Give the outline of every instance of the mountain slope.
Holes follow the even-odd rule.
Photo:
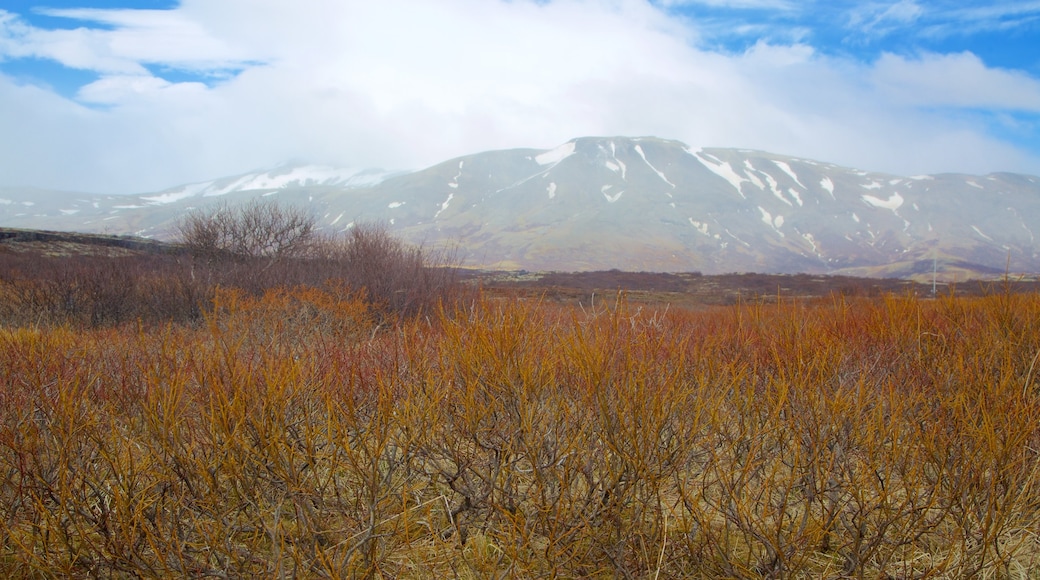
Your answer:
[[[0,225],[122,233],[168,238],[177,219],[191,208],[221,201],[235,203],[260,196],[312,208],[326,229],[343,229],[360,220],[386,221],[397,234],[424,244],[454,243],[466,265],[504,268],[572,270],[608,269],[721,272],[845,272],[910,275],[936,265],[979,271],[1003,271],[1010,255],[1012,271],[1040,271],[1040,242],[1034,237],[1040,224],[1040,178],[1017,174],[900,176],[866,172],[814,161],[749,150],[719,149],[693,150],[679,142],[655,138],[578,138],[552,150],[520,149],[480,153],[457,158],[417,172],[396,173],[293,166],[136,196],[55,196],[30,207],[16,192],[0,190]]]

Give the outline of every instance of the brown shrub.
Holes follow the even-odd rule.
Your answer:
[[[177,227],[180,241],[193,255],[211,261],[229,261],[260,258],[274,260],[308,255],[318,235],[316,218],[300,209],[262,201],[253,201],[239,206],[221,205],[210,211],[197,210],[188,214]]]
[[[367,301],[340,288],[308,288],[253,294],[221,290],[205,325],[85,330],[54,328],[0,329],[0,576],[605,577],[861,578],[866,577],[1026,577],[1040,562],[1035,532],[1040,522],[1040,388],[1040,295],[921,300],[911,297],[743,304],[700,311],[630,309],[622,297],[584,310],[528,301],[478,300],[434,319],[406,320],[392,332],[377,332]]]

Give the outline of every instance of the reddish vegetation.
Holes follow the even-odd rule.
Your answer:
[[[214,289],[198,305],[197,317],[171,322],[41,316],[6,307],[0,339],[0,574],[6,577],[514,577],[733,578],[1023,577],[1040,563],[1036,532],[1040,519],[1040,294],[998,291],[984,297],[943,296],[927,301],[906,292],[804,299],[776,298],[694,309],[635,304],[615,293],[578,305],[446,293],[440,307],[397,312],[342,283]],[[134,289],[137,300],[173,270],[124,269],[98,262],[89,267]],[[38,265],[13,277],[5,266],[0,292],[21,297],[36,283],[46,298],[53,270]]]
[[[848,297],[877,297],[887,294],[911,294],[922,297],[945,296],[981,296],[1008,291],[1016,293],[1040,291],[1040,281],[1033,279],[989,281],[968,281],[960,284],[936,283],[934,290],[932,285],[897,279],[860,278],[844,276],[749,274],[702,275],[698,273],[658,273],[609,271],[562,273],[465,272],[466,276],[493,292],[547,298],[557,301],[590,304],[595,295],[608,298],[619,291],[624,291],[631,302],[685,305],[730,305],[747,300],[773,302],[780,298],[821,298],[836,294]]]
[[[0,231],[0,321],[17,324],[69,324],[94,328],[128,323],[163,324],[169,322],[199,324],[205,311],[211,308],[217,288],[237,288],[257,297],[270,289],[304,286],[321,288],[330,282],[354,288],[384,316],[427,312],[459,289],[455,267],[441,257],[403,244],[378,227],[359,227],[342,239],[318,239],[305,255],[239,254],[212,250],[196,252],[189,246],[160,244],[109,236],[31,232]]]

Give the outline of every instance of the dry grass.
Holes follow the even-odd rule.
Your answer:
[[[103,327],[9,326],[0,331],[0,575],[7,577],[236,577],[499,578],[518,577],[645,578],[1027,578],[1039,564],[1040,296],[1011,294],[926,301],[900,296],[750,303],[699,310],[630,308],[622,296],[580,307],[478,297],[467,304],[385,327],[371,303],[341,287],[308,288],[253,294],[220,290],[201,324]]]

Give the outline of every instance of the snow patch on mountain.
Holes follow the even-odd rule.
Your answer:
[[[452,180],[452,181],[447,184],[449,188],[457,189],[459,186],[458,179],[462,176],[464,161],[460,161],[459,164],[457,173]]]
[[[832,199],[835,199],[834,192],[834,183],[830,178],[825,176],[820,180],[820,184],[823,189],[827,192]]]
[[[785,235],[778,229],[783,226],[784,218],[782,215],[773,216],[766,210],[759,205],[758,208],[762,215],[761,220],[775,231],[782,237]]]
[[[601,192],[609,203],[613,203],[619,200],[625,191],[623,190],[619,191],[617,194],[613,195],[606,193],[613,187],[609,185],[606,185],[601,188]]]
[[[819,255],[819,250],[818,246],[814,237],[811,233],[803,233],[802,238],[806,240],[810,245],[814,254]]]
[[[882,199],[868,195],[861,196],[863,201],[875,207],[890,210],[894,212],[902,206],[905,200],[898,192],[894,192],[888,199]]]
[[[187,185],[178,190],[168,192],[150,196],[143,196],[141,199],[153,205],[162,205],[171,204],[185,199],[203,194],[207,188],[211,186],[213,182],[207,182],[200,184]]]
[[[259,190],[276,190],[295,187],[322,186],[336,186],[350,188],[368,187],[380,184],[395,173],[376,170],[361,170],[354,168],[342,168],[314,165],[302,165],[276,169],[268,172],[247,174],[235,177],[184,185],[151,195],[139,197],[150,205],[168,205],[193,197],[214,197],[236,192]]]
[[[785,173],[791,177],[802,189],[807,189],[800,181],[798,177],[789,164],[782,161],[777,160],[773,160],[773,163]]]
[[[971,229],[974,230],[976,234],[988,241],[993,242],[993,238],[989,236],[984,233],[975,225],[970,225]]]
[[[288,171],[277,170],[253,176],[247,176],[238,182],[213,193],[213,195],[219,195],[235,191],[241,191],[261,189],[280,189],[291,186],[338,185],[374,185],[382,181],[384,176],[378,173],[361,175],[363,171],[356,169],[347,169],[324,166],[307,165],[289,168]]]
[[[642,147],[637,144],[634,148],[637,153],[648,167],[657,174],[659,178],[674,189],[676,188],[675,184],[668,180],[664,173],[657,169],[653,164],[649,162]]]
[[[555,165],[575,153],[576,141],[571,141],[558,147],[538,155],[534,158],[535,162],[542,166],[549,165]]]
[[[437,211],[433,217],[435,219],[443,212],[448,208],[451,202],[454,198],[454,193],[450,193],[445,201],[440,205],[440,209]]]
[[[711,154],[706,151],[702,150],[696,152],[691,149],[687,148],[686,152],[692,156],[697,157],[702,157],[709,160],[713,163],[717,164],[721,164],[722,162],[719,158]]]
[[[746,179],[751,183],[757,188],[763,191],[767,191],[769,189],[769,185],[754,172],[746,172],[745,175]],[[761,176],[768,179],[768,176],[762,172]]]
[[[770,192],[781,201],[786,204],[793,207],[791,203],[783,194],[778,185],[778,183],[770,174],[762,173],[768,183]]]
[[[754,167],[750,160],[745,160],[744,167],[750,171],[744,173],[746,177],[755,187],[765,190],[766,186],[764,182],[756,176],[757,171]]]
[[[736,173],[729,163],[719,160],[712,155],[701,152],[695,152],[686,150],[692,155],[705,167],[718,176],[722,178],[735,188],[740,197],[746,199],[746,197],[742,190],[742,185],[751,181]]]
[[[747,248],[752,248],[751,244],[745,241],[736,235],[731,232],[728,228],[724,228],[726,234],[728,235],[742,245]]]

